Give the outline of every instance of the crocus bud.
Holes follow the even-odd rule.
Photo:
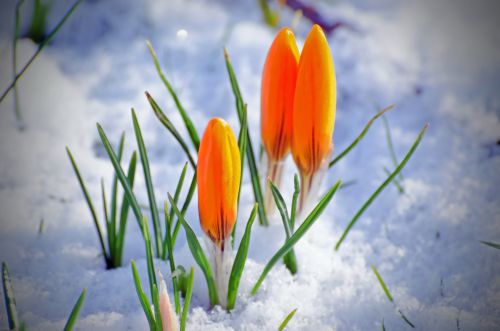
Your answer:
[[[263,69],[261,91],[261,138],[267,157],[267,174],[266,178],[270,178],[275,185],[280,186],[282,171],[283,161],[290,151],[292,135],[292,119],[293,105],[299,57],[299,53],[293,32],[287,28],[283,28],[277,34],[269,50]],[[272,193],[266,184],[265,198],[267,211],[272,211]]]
[[[304,204],[315,178],[321,175],[322,170],[326,169],[327,159],[331,153],[333,147],[332,140],[335,119],[336,105],[336,83],[333,62],[327,40],[320,26],[314,25],[307,37],[300,57],[295,92],[292,124],[293,128],[292,143],[292,154],[295,162],[300,172],[302,184],[300,208]]]
[[[225,241],[232,231],[237,215],[237,204],[241,172],[240,152],[233,132],[227,122],[219,118],[214,118],[209,121],[200,144],[197,167],[198,201],[199,216],[202,229],[216,246],[217,245],[223,252]]]
[[[160,308],[160,312],[162,323],[162,327],[163,331],[178,331],[179,329],[178,327],[177,316],[174,311],[170,302],[165,282],[162,275],[158,270],[160,281],[159,298]]]

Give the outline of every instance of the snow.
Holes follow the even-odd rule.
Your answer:
[[[383,167],[392,167],[382,122],[376,122],[358,148],[328,172],[323,191],[340,178],[357,182],[337,193],[327,210],[296,248],[300,271],[293,278],[282,264],[273,269],[254,298],[247,296],[266,262],[285,240],[279,221],[268,230],[254,225],[247,264],[234,311],[229,314],[218,307],[209,310],[205,279],[196,267],[194,295],[188,319],[188,330],[275,330],[291,309],[298,309],[287,330],[365,330],[379,328],[383,319],[387,330],[409,329],[396,310],[400,308],[419,330],[457,330],[489,330],[500,329],[500,268],[498,250],[479,244],[480,240],[500,242],[499,159],[500,106],[500,36],[491,0],[471,3],[453,1],[401,3],[389,0],[378,3],[326,1],[318,4],[328,16],[352,22],[357,30],[339,30],[329,38],[336,67],[339,100],[334,138],[336,153],[349,144],[376,110],[394,102],[398,106],[387,115],[397,155],[401,159],[426,121],[430,123],[429,131],[403,173],[405,194],[400,194],[391,184],[361,218],[337,253],[332,249],[352,216],[385,177]],[[143,93],[149,90],[187,138],[180,116],[155,71],[144,40],[151,40],[162,64],[200,133],[211,116],[224,117],[236,131],[238,124],[221,48],[227,47],[249,109],[249,125],[255,147],[259,142],[260,71],[275,31],[263,25],[255,1],[107,1],[84,1],[50,47],[45,50],[20,81],[19,92],[27,129],[22,132],[16,130],[10,95],[0,106],[0,260],[8,263],[20,316],[30,330],[61,329],[82,288],[89,288],[76,330],[146,330],[147,322],[137,299],[129,263],[117,270],[105,270],[93,224],[63,147],[70,146],[100,212],[99,183],[102,176],[109,185],[113,170],[99,141],[94,122],[100,122],[114,144],[123,130],[127,131],[125,158],[136,148],[129,108],[136,108],[150,157],[158,201],[163,203],[176,181],[186,160],[179,147],[152,114]],[[0,26],[0,90],[7,86],[11,75],[10,41],[14,3],[2,3]],[[124,261],[135,259],[144,285],[148,287],[144,247],[132,214],[128,224]],[[251,186],[245,169],[238,232],[239,237],[253,204]],[[176,262],[187,267],[195,265],[182,233],[176,247]],[[389,303],[369,265],[375,264],[396,301]],[[19,64],[24,63],[37,47],[24,39],[19,45]],[[148,201],[141,168],[137,172],[135,191],[141,201]],[[56,2],[48,21],[55,23],[71,2]],[[195,200],[186,217],[201,237]],[[300,48],[311,24],[303,19],[296,28]],[[283,195],[290,202],[293,180],[284,180]],[[291,158],[287,159],[285,178],[293,178],[294,168]],[[165,262],[155,261],[167,278],[169,268]],[[45,221],[43,233],[37,233],[41,218]],[[6,315],[1,313],[0,326],[7,326]],[[293,15],[284,11],[283,20],[290,22]],[[2,300],[0,311],[6,311]]]

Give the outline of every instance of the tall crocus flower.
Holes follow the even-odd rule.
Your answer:
[[[197,167],[198,204],[201,227],[211,241],[209,244],[215,271],[215,275],[220,304],[224,307],[227,299],[227,285],[232,256],[231,247],[226,241],[230,236],[233,229],[237,214],[237,205],[241,171],[240,152],[234,134],[227,122],[219,118],[214,118],[209,121],[200,144]]]
[[[301,175],[301,195],[299,208],[303,208],[311,192],[320,180],[327,166],[327,160],[333,148],[332,138],[335,120],[336,104],[336,83],[333,62],[327,40],[322,30],[318,25],[314,25],[308,35],[305,42],[299,62],[294,101],[292,127],[293,125],[292,146],[292,155]]]
[[[278,187],[281,180],[281,176],[283,161],[290,151],[292,135],[292,117],[294,97],[299,57],[299,53],[293,32],[287,28],[283,28],[277,34],[269,50],[265,63],[262,76],[261,95],[261,138],[267,157],[267,175]],[[266,210],[271,210],[272,195],[268,185],[266,185]]]

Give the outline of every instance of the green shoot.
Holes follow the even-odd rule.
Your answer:
[[[392,182],[398,190],[398,191],[400,194],[404,193],[404,189],[400,182],[397,178],[394,178]],[[385,167],[384,166],[384,171],[387,176],[389,176],[391,174],[390,170]]]
[[[176,269],[174,259],[172,242],[171,237],[171,218],[167,212],[168,208],[168,205],[165,201],[164,208],[164,212],[166,224],[165,238],[164,242],[166,243],[166,247],[164,247],[164,254],[167,249],[168,251],[168,258],[169,262],[170,270],[173,276]],[[173,288],[174,294],[175,310],[177,314],[180,314],[180,306],[178,282],[178,277],[172,276],[172,281]],[[186,167],[183,168],[186,169]]]
[[[194,269],[195,268],[191,267],[189,277],[187,281],[187,289],[182,312],[180,320],[180,331],[185,331],[186,327],[187,313],[188,315],[191,300],[193,291],[194,279]]]
[[[270,26],[271,27],[276,27],[278,24],[279,20],[279,16],[278,12],[274,11],[270,8],[267,0],[257,0],[262,13],[263,18],[266,24]]]
[[[74,324],[75,324],[79,314],[84,301],[86,296],[86,289],[84,289],[81,293],[78,299],[73,308],[64,328],[64,331],[71,331],[73,328]]]
[[[255,295],[267,275],[274,266],[286,253],[290,251],[293,247],[311,227],[322,213],[335,194],[341,184],[341,180],[338,180],[327,192],[299,227],[269,261],[262,272],[258,280],[251,291],[251,295]]]
[[[38,46],[37,50],[27,62],[23,68],[16,74],[12,82],[8,86],[2,93],[0,97],[0,104],[4,100],[7,95],[13,88],[16,84],[20,77],[22,76],[32,63],[38,56],[41,52],[55,36],[71,15],[82,1],[83,0],[76,0],[74,4],[70,8],[52,31],[48,35]]]
[[[389,301],[393,302],[393,299],[385,283],[378,272],[374,265],[371,265],[372,270],[376,276]]]
[[[149,324],[150,330],[155,330],[155,321],[154,316],[151,309],[151,305],[146,295],[143,290],[137,268],[134,260],[131,260],[131,265],[136,291],[139,298],[140,302]]]
[[[31,39],[37,44],[40,44],[45,39],[46,35],[47,16],[48,16],[50,5],[42,2],[42,0],[34,0],[34,4],[32,18],[29,30],[27,36]]]
[[[479,241],[483,244],[489,246],[493,248],[500,249],[500,244],[498,243],[491,242],[485,241]]]
[[[162,254],[161,252],[162,248],[160,219],[154,190],[149,163],[147,152],[144,142],[140,126],[137,119],[134,109],[132,109],[132,117],[134,129],[142,165],[148,196],[153,225],[155,243],[156,247],[156,256],[161,258]]]
[[[13,39],[12,52],[12,61],[13,77],[17,76],[16,75],[17,69],[17,43],[19,38],[20,32],[20,11],[21,7],[25,0],[18,0],[16,5],[15,18],[15,23]],[[17,121],[20,129],[24,128],[23,127],[23,120],[22,115],[20,110],[18,92],[15,82],[13,86],[14,100],[14,109]]]
[[[153,59],[154,64],[158,74],[160,78],[169,92],[172,97],[181,116],[188,132],[194,147],[198,152],[200,142],[199,137],[192,121],[182,105],[179,100],[176,93],[169,82],[164,75],[162,71],[155,52],[150,42],[146,41],[147,46]]]
[[[398,311],[401,317],[410,327],[415,328],[415,325],[406,317],[402,311],[398,309]]]
[[[14,330],[18,325],[18,317],[16,304],[11,282],[9,272],[6,263],[2,262],[2,280],[4,296],[5,301],[5,305],[7,312],[7,317],[10,330]]]
[[[243,115],[243,119],[240,130],[238,138],[238,145],[240,153],[240,161],[241,173],[238,193],[237,207],[239,204],[241,193],[241,189],[243,180],[243,176],[245,157],[247,141],[247,133],[248,129],[247,124],[247,112],[246,114],[247,109],[245,104]],[[234,243],[236,232],[237,222],[236,218],[231,235],[231,246],[234,247]]]
[[[284,330],[285,328],[288,324],[291,319],[292,319],[296,312],[298,308],[295,308],[286,316],[280,325],[278,329],[280,331]]]
[[[385,113],[395,107],[395,105],[390,105],[379,112],[369,120],[369,121],[365,126],[361,132],[353,142],[344,150],[336,157],[329,163],[329,168],[330,168],[339,161],[346,155],[361,141],[368,131],[373,123],[377,119]]]
[[[341,244],[346,237],[350,230],[363,213],[371,204],[375,199],[383,190],[396,176],[404,167],[411,157],[414,152],[418,146],[426,130],[427,130],[428,124],[426,124],[420,132],[417,138],[406,155],[403,160],[398,166],[391,174],[377,189],[369,198],[363,205],[350,222],[335,246],[335,250],[338,250]]]
[[[258,203],[259,209],[259,221],[262,226],[269,226],[264,206],[264,201],[260,182],[260,178],[250,135],[247,129],[246,146],[246,152],[251,178],[252,185],[254,193],[255,202]],[[236,109],[239,121],[241,126],[244,122],[245,106],[235,74],[226,49],[224,49],[225,61],[232,89],[236,102]]]
[[[147,98],[151,106],[154,113],[159,120],[165,127],[174,137],[181,147],[185,153],[193,169],[196,169],[196,163],[193,158],[186,143],[180,134],[172,123],[156,102],[148,92],[145,92]]]
[[[218,296],[212,269],[210,264],[194,232],[185,220],[183,215],[178,209],[173,199],[169,193],[168,197],[171,205],[176,213],[179,220],[182,224],[185,230],[187,240],[189,248],[195,260],[204,274],[209,292],[209,297],[211,305],[215,306],[218,302]]]
[[[382,117],[386,134],[386,138],[387,144],[389,148],[390,153],[394,168],[395,166],[396,168],[399,162],[396,155],[390,130],[389,123],[385,115]],[[399,178],[399,182],[402,182],[404,179],[402,173],[400,172],[398,176]]]
[[[237,295],[239,284],[244,268],[247,257],[248,249],[250,241],[251,230],[259,206],[255,204],[247,223],[245,231],[240,243],[236,256],[233,263],[229,280],[228,286],[227,309],[229,311],[234,308],[235,303]]]

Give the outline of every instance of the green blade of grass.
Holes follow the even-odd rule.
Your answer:
[[[258,204],[259,208],[259,223],[264,226],[268,226],[269,225],[264,205],[264,201],[260,182],[260,178],[250,135],[247,129],[246,146],[247,162],[249,167],[254,195],[255,200]],[[236,102],[236,108],[239,121],[241,126],[244,120],[243,118],[245,106],[235,74],[226,49],[224,49],[225,60],[227,71],[229,76],[232,89]]]
[[[248,128],[247,123],[247,116],[246,112],[247,108],[244,106],[243,119],[238,137],[238,145],[240,153],[240,161],[241,173],[238,194],[237,207],[239,204],[243,179],[244,164],[245,160],[246,146],[246,140]],[[237,222],[237,217],[231,233],[231,246],[234,247],[234,242],[236,234]]]
[[[131,265],[136,291],[140,302],[149,324],[150,330],[155,330],[155,320],[151,309],[151,305],[148,299],[143,290],[137,268],[134,260],[131,260]]]
[[[373,123],[377,119],[385,113],[395,107],[395,105],[390,105],[379,112],[369,120],[369,121],[365,126],[362,131],[351,144],[336,157],[329,163],[329,168],[330,168],[339,161],[346,155],[361,141],[368,131]]]
[[[232,267],[228,284],[227,305],[227,310],[229,311],[234,308],[235,303],[237,295],[239,285],[244,268],[246,262],[251,233],[251,229],[259,206],[255,204],[253,209],[247,222],[246,228],[244,234],[242,238],[235,258]]]
[[[386,331],[384,320],[385,319],[382,319],[381,328],[382,331]]]
[[[99,224],[97,214],[94,207],[92,200],[89,194],[85,184],[83,180],[77,165],[68,147],[66,147],[66,151],[78,180],[81,189],[83,193],[89,209],[91,213],[98,236],[101,248],[102,253],[106,260],[108,259],[108,254],[107,254],[102,234]]]
[[[119,180],[126,194],[131,207],[136,217],[137,222],[142,232],[143,229],[142,222],[143,216],[139,205],[127,178],[123,171],[119,162],[104,131],[99,123],[97,123],[97,129],[104,147],[107,153],[109,158],[113,165]],[[143,235],[144,238],[144,232]]]
[[[170,194],[168,194],[169,201],[175,212],[179,220],[182,224],[185,230],[187,240],[189,248],[195,260],[204,274],[207,284],[209,295],[211,305],[216,305],[218,302],[218,296],[217,292],[214,278],[211,266],[194,232],[185,220],[183,215],[178,209]]]
[[[8,269],[6,263],[2,262],[2,280],[4,297],[5,301],[5,305],[7,312],[7,317],[10,330],[14,330],[18,325],[18,317],[16,304],[13,290]]]
[[[191,267],[189,277],[187,283],[187,287],[185,299],[181,317],[180,320],[180,331],[185,331],[186,327],[187,313],[188,315],[191,300],[193,291],[194,279],[194,269],[195,268]]]
[[[162,248],[160,220],[151,174],[148,156],[146,147],[143,138],[142,132],[134,109],[131,110],[134,129],[142,165],[147,191],[153,226],[156,251],[156,257],[162,257],[161,252]]]
[[[116,259],[116,247],[117,247],[116,243],[117,239],[116,236],[117,206],[118,184],[118,179],[115,171],[113,178],[112,185],[111,199],[110,214],[110,227],[112,230],[112,236],[109,242],[109,249],[110,253],[112,259]],[[123,132],[119,142],[118,151],[118,161],[121,163],[123,155],[124,144],[125,140],[125,132]]]
[[[399,163],[396,155],[390,130],[389,123],[385,115],[382,117],[386,134],[386,139],[387,143],[390,153],[392,162],[394,167],[397,167],[398,163]],[[403,182],[404,178],[401,172],[400,172],[398,176],[399,178],[399,182]]]
[[[270,186],[273,197],[278,209],[281,216],[283,225],[285,230],[287,240],[289,239],[293,232],[291,228],[291,223],[290,219],[288,215],[287,208],[286,204],[281,194],[278,189],[270,179],[267,180]],[[297,266],[297,261],[295,253],[293,247],[289,252],[284,255],[283,260],[285,265],[292,275],[296,274],[298,269]]]
[[[371,204],[375,199],[383,190],[395,177],[404,167],[416,149],[420,142],[426,130],[427,130],[428,124],[426,124],[420,132],[416,140],[413,144],[401,163],[398,166],[391,174],[377,189],[369,198],[363,205],[350,222],[335,246],[335,250],[338,250],[341,244],[344,240],[347,235],[356,222],[363,213]]]
[[[279,16],[278,12],[276,12],[270,9],[269,5],[267,0],[257,0],[258,3],[262,13],[265,23],[272,27],[276,27],[279,21]]]
[[[371,265],[371,268],[378,280],[389,301],[393,302],[393,299],[385,283],[377,270],[374,265]]]
[[[166,87],[172,97],[181,116],[194,146],[197,152],[199,150],[200,140],[198,134],[194,125],[191,119],[180,102],[180,101],[176,93],[170,83],[166,78],[162,71],[155,52],[150,42],[146,41],[147,46],[153,59],[154,64],[158,74],[160,78]]]
[[[173,247],[172,245],[170,228],[171,220],[170,216],[168,214],[168,205],[165,201],[164,208],[164,216],[167,224],[166,228],[165,237],[165,245],[164,250],[168,250],[168,255],[170,270],[173,275],[176,269],[175,264],[173,252]],[[180,314],[180,304],[177,277],[172,276],[172,282],[174,294],[175,309],[177,314]]]
[[[401,317],[410,327],[415,328],[415,326],[404,314],[399,308],[398,311]]]
[[[19,79],[25,72],[29,68],[32,63],[38,56],[45,47],[55,36],[67,20],[75,10],[82,0],[77,0],[70,8],[65,14],[55,27],[48,35],[46,39],[40,43],[36,51],[21,70],[17,74],[12,81],[4,91],[0,97],[0,103],[2,102],[10,91],[16,84]]]
[[[282,331],[287,325],[291,319],[292,319],[296,312],[298,308],[295,308],[286,316],[280,325],[278,329],[280,331]]]
[[[17,66],[17,42],[19,38],[20,30],[20,11],[21,7],[25,0],[19,0],[16,5],[15,16],[15,22],[13,39],[12,52],[12,61],[13,77],[16,78]],[[13,88],[14,98],[14,109],[17,121],[20,128],[24,127],[23,126],[23,120],[21,112],[19,106],[19,100],[17,86],[14,82]]]
[[[397,178],[394,178],[392,182],[398,190],[399,193],[402,194],[404,193],[404,189],[400,182]],[[390,170],[385,167],[384,168],[384,172],[388,177],[391,173]]]
[[[143,228],[145,246],[146,256],[148,275],[149,284],[150,284],[151,297],[152,299],[154,294],[153,292],[155,284],[157,287],[157,281],[155,271],[153,256],[153,250],[148,227],[147,220],[145,216],[143,216],[142,224]]]
[[[155,315],[156,330],[162,330],[162,318],[160,310],[160,301],[159,296],[158,289],[156,285],[153,285],[153,304]]]
[[[64,328],[64,331],[70,331],[72,330],[77,319],[84,301],[86,296],[86,289],[84,289],[81,293],[73,308]]]
[[[181,213],[184,216],[192,200],[197,184],[197,173],[195,172],[192,179],[189,190],[187,194],[182,208]],[[172,237],[172,246],[176,245],[175,244],[179,229],[181,224],[180,220],[177,220],[177,222],[174,229]]]
[[[300,193],[300,185],[299,178],[297,174],[295,174],[294,177],[294,191],[292,199],[292,203],[290,217],[290,226],[293,233],[294,230],[295,222],[297,205],[299,193]]]
[[[177,204],[181,192],[185,177],[187,169],[187,162],[186,162],[181,173],[181,175],[179,178],[176,188],[174,196],[174,200]],[[169,219],[172,220],[174,216],[174,212],[172,208],[171,207],[169,214]]]
[[[500,244],[498,243],[491,242],[485,241],[479,241],[483,244],[497,249],[500,249]]]
[[[321,199],[304,221],[293,234],[275,254],[266,265],[261,274],[258,280],[251,291],[251,295],[255,295],[263,281],[269,272],[274,266],[286,253],[290,251],[293,247],[303,236],[306,233],[319,217],[333,197],[341,184],[341,179],[335,183]]]
[[[122,198],[121,208],[120,213],[120,220],[117,238],[116,239],[116,250],[115,254],[116,258],[115,266],[121,266],[122,264],[123,251],[125,239],[125,233],[128,216],[130,208],[130,201],[128,197],[126,192],[124,192]],[[134,151],[130,160],[127,175],[128,182],[131,189],[133,188],[134,184],[136,168],[137,160],[137,153]]]
[[[181,147],[185,153],[193,169],[196,169],[196,163],[193,158],[186,143],[173,124],[161,109],[156,102],[148,92],[145,92],[147,98],[151,106],[154,113],[159,120],[164,126],[174,137]]]
[[[108,245],[109,255],[106,260],[107,267],[111,269],[112,251],[112,247],[114,247],[112,240],[114,231],[111,228],[107,206],[107,199],[105,189],[104,180],[105,179],[101,178],[101,192],[103,207],[103,214],[105,221],[107,231]]]

